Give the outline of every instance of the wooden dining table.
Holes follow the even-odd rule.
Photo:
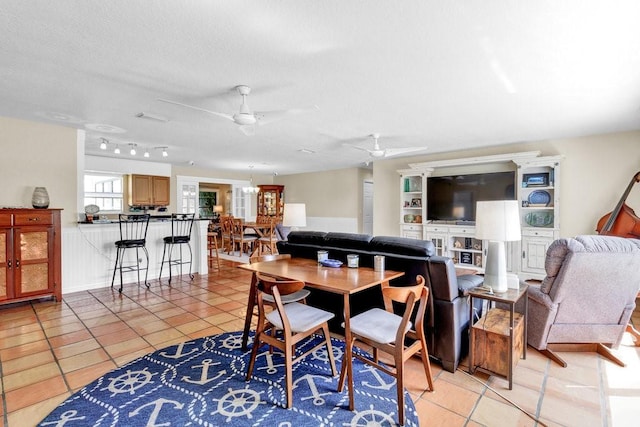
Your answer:
[[[239,268],[283,279],[304,281],[308,288],[321,290],[343,296],[344,333],[347,344],[352,339],[350,327],[350,296],[359,292],[388,282],[393,279],[403,276],[404,272],[388,270],[378,271],[368,267],[349,268],[344,265],[338,268],[322,266],[314,260],[303,258],[292,258],[279,260],[240,265]],[[350,410],[353,410],[353,382],[352,367],[350,362],[347,366],[348,389],[350,406]],[[255,295],[255,286],[251,285],[247,310],[253,310]],[[242,346],[246,350],[249,325],[245,324]],[[343,363],[351,359],[351,346],[346,345],[345,356]]]

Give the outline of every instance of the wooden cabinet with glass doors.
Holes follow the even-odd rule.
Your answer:
[[[282,222],[284,207],[284,185],[259,185],[260,190],[257,197],[257,216],[275,217],[277,222]]]
[[[60,209],[2,209],[0,213],[0,304],[10,303],[52,296],[59,302],[62,300],[61,283],[61,244]]]

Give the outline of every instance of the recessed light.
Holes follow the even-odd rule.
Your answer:
[[[106,124],[92,123],[85,124],[85,128],[92,130],[107,133],[125,133],[126,131],[125,129],[110,125]]]
[[[302,153],[309,154],[315,154],[315,151],[308,149],[305,148],[297,150]]]

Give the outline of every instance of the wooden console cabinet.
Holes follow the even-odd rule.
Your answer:
[[[4,304],[52,296],[59,302],[62,300],[61,279],[61,238],[60,209],[1,209],[0,214],[0,304]]]
[[[168,206],[170,203],[170,178],[162,176],[138,175],[133,174],[129,178],[129,204],[132,206]]]

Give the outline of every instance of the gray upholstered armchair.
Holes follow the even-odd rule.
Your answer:
[[[528,344],[537,349],[561,365],[567,365],[554,351],[595,351],[619,364],[625,366],[607,347],[618,347],[635,306],[635,299],[640,287],[640,240],[596,235],[555,240],[547,251],[545,265],[547,275],[540,285],[528,286]]]

